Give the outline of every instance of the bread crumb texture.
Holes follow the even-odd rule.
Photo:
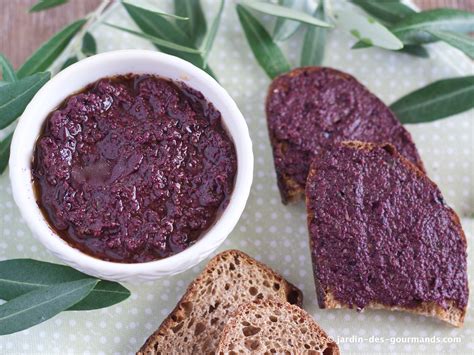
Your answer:
[[[272,270],[241,252],[236,250],[230,250],[222,253],[213,258],[204,270],[192,283],[175,309],[162,324],[159,328],[147,341],[140,351],[144,354],[166,354],[178,352],[182,354],[211,354],[215,352],[220,335],[229,318],[239,305],[252,301],[274,297],[283,301],[301,305],[302,297],[300,291],[286,281]]]
[[[332,355],[339,354],[338,346],[315,322],[309,314],[300,308],[274,299],[266,299],[253,302],[240,306],[235,314],[229,321],[225,327],[220,340],[218,351],[219,355],[232,354],[230,355],[245,354],[317,354]]]

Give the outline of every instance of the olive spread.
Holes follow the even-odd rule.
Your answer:
[[[310,242],[319,302],[324,308],[324,297],[327,291],[340,303],[361,309],[373,302],[385,305],[415,308],[425,302],[434,302],[445,309],[452,303],[462,309],[466,307],[468,299],[466,240],[457,215],[446,204],[437,186],[424,174],[397,153],[391,145],[364,144],[359,142],[343,144],[315,158],[308,177],[306,189]]]
[[[123,76],[102,79],[66,99],[58,108],[48,116],[36,145],[32,168],[38,203],[53,229],[71,245],[88,254],[104,260],[127,263],[146,262],[166,257],[181,251],[195,242],[213,223],[228,203],[233,189],[237,166],[237,159],[234,144],[224,128],[220,113],[202,94],[184,84],[155,76],[130,74]]]
[[[307,67],[296,69],[275,79],[269,89],[266,106],[267,119],[280,191],[284,202],[292,201],[292,194],[303,196],[306,179],[312,157],[344,140],[356,140],[380,143],[392,143],[400,153],[423,170],[423,165],[410,135],[387,106],[352,76],[334,69],[319,67]]]

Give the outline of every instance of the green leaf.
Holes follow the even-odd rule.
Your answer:
[[[83,38],[81,51],[84,55],[88,57],[97,54],[97,47],[95,39],[91,33],[87,32],[86,32]]]
[[[193,53],[201,53],[201,51],[196,49],[182,46],[159,38],[154,36],[139,32],[109,23],[105,23],[105,25],[134,35],[148,40],[153,43],[157,45],[178,51],[182,52]]]
[[[28,259],[13,259],[0,262],[0,299],[9,301],[21,295],[37,289],[47,287],[56,284],[84,279],[92,277],[67,266],[34,260]],[[120,302],[126,299],[130,296],[130,292],[126,288],[115,282],[105,281],[101,280],[84,300],[68,309],[71,310],[89,310],[107,307]]]
[[[0,142],[0,174],[2,174],[5,170],[8,165],[10,150],[11,141],[13,136],[13,132],[12,132]],[[1,290],[0,288],[0,292],[1,294]]]
[[[108,307],[121,302],[127,299],[131,295],[130,291],[123,286],[118,283],[113,282],[104,280],[101,280],[95,287],[88,296],[78,303],[67,309],[70,311],[76,311],[91,310],[103,308]]]
[[[174,2],[175,12],[177,15],[185,17],[189,19],[188,21],[182,23],[181,26],[189,37],[192,39],[193,43],[196,47],[200,46],[203,39],[207,32],[207,25],[205,17],[202,9],[200,0],[175,0]]]
[[[403,48],[403,43],[383,25],[373,19],[361,15],[354,12],[346,11],[341,11],[336,14],[336,22],[339,27],[349,32],[358,39],[366,44],[392,50],[398,50]]]
[[[0,335],[4,335],[14,333],[28,328],[45,321],[53,317],[57,314],[73,306],[86,297],[96,285],[99,280],[95,279],[84,279],[75,281],[63,283],[35,290],[15,298],[0,306]]]
[[[62,5],[68,2],[68,0],[39,0],[36,4],[29,9],[29,12],[37,12],[61,5]]]
[[[374,0],[351,0],[351,2],[362,8],[366,12],[371,15],[387,24],[391,25],[402,20],[407,16],[417,12],[406,5],[397,0],[386,1]]]
[[[429,53],[427,49],[420,45],[404,45],[404,49],[403,47],[399,52],[421,58],[429,58]]]
[[[474,31],[474,13],[453,9],[435,9],[412,14],[396,24],[391,28],[392,32],[406,44],[417,44],[430,43],[438,39],[426,31],[430,30],[441,31],[446,31],[466,33]]]
[[[203,41],[202,48],[202,50],[204,58],[204,65],[208,64],[207,63],[207,60],[215,39],[219,26],[224,6],[224,0],[221,0],[218,12],[214,18],[210,28]]]
[[[470,109],[474,107],[474,76],[467,76],[465,77],[452,78],[437,81],[425,87],[412,92],[398,100],[390,106],[402,123],[413,123],[428,122],[447,117]]]
[[[189,20],[189,18],[165,12],[149,4],[145,5],[138,5],[128,1],[119,0],[124,4],[122,5],[130,5],[136,8],[142,9],[146,11],[152,12],[158,15],[178,20]]]
[[[279,41],[284,41],[288,39],[296,33],[301,24],[300,22],[286,19],[287,18],[279,17],[276,19],[275,26],[273,32],[273,36],[274,40]],[[277,4],[290,8],[295,8],[303,11],[305,2],[304,0],[279,0]]]
[[[195,48],[193,42],[181,28],[171,21],[159,14],[128,3],[122,3],[130,16],[141,30],[146,34],[184,47]],[[210,75],[215,76],[209,66],[204,66],[204,61],[201,54],[188,53],[169,48],[155,43],[155,46],[163,52],[180,57],[181,58],[190,62],[200,68],[204,68]]]
[[[308,27],[303,40],[303,44],[300,61],[300,66],[316,66],[321,65],[324,57],[325,46],[327,33],[326,34],[326,29],[314,27]],[[325,21],[324,5],[322,0],[321,0],[314,14],[315,17]]]
[[[21,115],[30,101],[36,93],[50,78],[50,72],[44,72],[42,73],[38,73],[0,87],[0,130],[11,124],[15,119]]]
[[[258,1],[250,0],[243,0],[242,2],[245,6],[253,9],[260,12],[274,16],[280,17],[304,23],[315,26],[324,27],[332,27],[329,23],[319,20],[308,14],[304,12],[282,6],[270,3]]]
[[[429,58],[429,53],[423,46],[419,45],[403,45],[405,46],[401,49],[397,51],[402,53],[411,55],[422,58]],[[368,44],[361,41],[356,42],[351,48],[352,49],[357,49],[368,48],[372,47],[372,46]]]
[[[30,57],[28,59],[18,71],[17,74],[19,78],[23,78],[29,75],[35,74],[35,73],[47,70],[50,66],[58,57],[66,47],[77,32],[79,31],[86,21],[85,19],[74,22],[57,33],[50,39],[46,42]]]
[[[17,80],[17,77],[15,73],[14,69],[12,65],[4,55],[0,53],[0,63],[2,70],[2,79],[8,82],[13,82]]]
[[[429,30],[428,32],[437,38],[462,51],[472,59],[474,59],[474,39],[468,35],[461,34],[447,31],[441,31]]]
[[[271,37],[259,21],[242,5],[238,4],[236,8],[238,16],[248,42],[256,58],[260,65],[270,78],[273,78],[290,70],[290,66],[280,49],[273,41]]]
[[[67,266],[58,264],[29,259],[12,259],[0,261],[0,299],[8,301],[21,295],[42,287],[49,286],[55,284],[79,280],[92,277]]]
[[[75,56],[71,57],[69,57],[64,63],[61,68],[61,70],[62,70],[75,63],[78,61],[78,58]]]
[[[162,14],[148,10],[144,8],[136,6],[124,1],[123,5],[129,14],[138,26],[145,34],[187,47],[192,47],[193,43],[183,30],[173,22],[162,16]]]

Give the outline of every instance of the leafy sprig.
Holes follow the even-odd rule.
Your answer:
[[[66,26],[41,45],[16,72],[6,57],[0,53],[0,66],[2,70],[2,81],[0,81],[0,129],[13,125],[15,121],[22,113],[35,94],[51,77],[51,67],[68,47],[76,40],[83,46],[76,50],[76,54],[68,58],[61,68],[63,68],[89,55],[95,54],[97,50],[95,40],[87,30],[88,26],[97,20],[97,16],[107,7],[108,3],[104,1],[98,9],[83,19],[78,20]],[[8,134],[0,143],[0,174],[7,168],[12,134]],[[38,2],[35,12],[65,3],[47,0]]]
[[[45,321],[66,310],[72,311],[91,310],[107,307],[126,300],[130,295],[130,291],[118,283],[96,279],[67,266],[27,259],[13,259],[0,262],[0,299],[8,301],[0,306],[0,336],[20,331]]]
[[[137,6],[127,2],[122,2],[122,4],[129,15],[142,32],[141,36],[150,40],[160,50],[166,53],[180,57],[190,62],[200,68],[208,72],[211,76],[215,77],[214,73],[207,63],[207,59],[212,47],[220,21],[222,10],[225,2],[221,0],[220,8],[216,16],[210,29],[207,31],[207,24],[199,1],[194,1],[195,4],[190,4],[185,0],[175,0],[175,12],[181,16],[188,18],[188,21],[184,21],[164,15],[161,13],[150,9]],[[164,41],[167,43],[173,43],[182,49],[171,48],[167,45],[160,44],[159,41]],[[183,48],[189,49],[184,52]]]
[[[474,53],[474,41],[463,33],[474,31],[474,14],[464,11],[449,9],[437,9],[418,13],[396,0],[384,2],[365,0],[351,1],[381,21],[348,11],[339,11],[332,16],[337,26],[349,32],[360,40],[352,48],[365,48],[373,45],[392,50],[397,50],[420,57],[429,57],[425,44],[441,40],[461,50],[472,58]],[[417,123],[431,121],[447,117],[474,108],[474,83],[471,76],[463,78],[454,78],[438,81],[405,96],[393,104],[392,108],[403,123]],[[249,10],[254,9],[275,16],[281,16],[281,11],[267,11],[277,6],[256,2],[251,5],[246,1],[242,1],[236,8],[243,31],[258,63],[271,79],[290,70],[290,66],[282,51],[268,33],[265,27]],[[320,65],[323,59],[326,33],[330,29],[317,26],[308,26],[302,15],[292,17],[301,23],[300,29],[305,24],[305,32],[300,59],[301,66]],[[324,1],[321,0],[313,16],[327,22],[329,15],[324,12]]]

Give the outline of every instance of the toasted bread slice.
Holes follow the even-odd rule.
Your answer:
[[[241,305],[225,326],[221,336],[218,348],[218,354],[226,355],[237,354],[315,354],[335,355],[340,353],[337,344],[320,328],[309,314],[302,309],[277,299],[260,300]]]
[[[336,144],[346,140],[355,140],[379,143],[389,143],[395,146],[398,151],[422,170],[425,169],[409,132],[403,127],[389,108],[363,85],[350,75],[334,69],[321,67],[306,67],[295,69],[274,79],[269,88],[266,103],[266,111],[269,134],[273,152],[277,181],[283,203],[294,202],[304,198],[304,190],[309,167],[313,157]]]
[[[467,242],[458,217],[454,211],[446,205],[439,189],[422,171],[398,153],[393,146],[358,142],[345,142],[315,159],[311,166],[306,187],[308,223],[315,281],[320,308],[371,308],[407,311],[418,314],[435,317],[456,326],[462,326],[465,316],[468,298],[467,265]]]
[[[163,322],[155,333],[151,335],[140,350],[138,354],[215,354],[220,335],[231,314],[235,311],[240,304],[249,302],[254,300],[272,297],[301,306],[302,302],[302,294],[300,290],[269,268],[253,259],[241,251],[229,250],[221,253],[213,258],[199,276],[191,283],[186,292],[174,310]]]

